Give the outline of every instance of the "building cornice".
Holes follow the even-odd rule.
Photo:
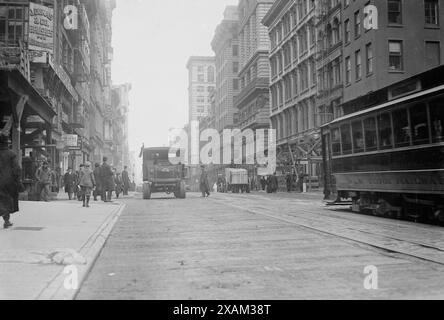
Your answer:
[[[278,17],[279,15],[286,6],[288,4],[293,0],[276,0],[271,8],[264,17],[261,22],[267,27],[270,27],[273,23]]]
[[[188,61],[186,67],[189,69],[192,63],[197,62],[204,62],[215,63],[215,57],[207,56],[191,56]]]

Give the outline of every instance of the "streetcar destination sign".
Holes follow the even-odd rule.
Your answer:
[[[433,170],[429,171],[415,171],[383,172],[361,173],[335,174],[336,181],[338,190],[351,191],[387,192],[393,192],[429,194],[442,194],[444,191],[444,170]]]

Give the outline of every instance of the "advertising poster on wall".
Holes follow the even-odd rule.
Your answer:
[[[29,6],[29,50],[42,51],[53,54],[54,44],[54,12],[52,8],[47,7],[31,2]]]

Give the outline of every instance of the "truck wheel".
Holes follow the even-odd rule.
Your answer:
[[[149,184],[144,184],[143,187],[143,199],[146,200],[151,199],[151,188]]]

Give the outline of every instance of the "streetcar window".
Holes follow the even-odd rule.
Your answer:
[[[425,104],[418,104],[410,108],[410,115],[412,127],[413,143],[416,145],[429,143],[429,128],[428,123],[427,108]]]
[[[353,146],[355,154],[356,153],[363,152],[364,150],[364,142],[363,131],[362,122],[360,121],[356,121],[352,123]]]
[[[375,118],[371,117],[373,118],[368,118],[364,120],[365,138],[365,142],[366,152],[378,150],[377,149],[377,142],[376,123]]]
[[[346,124],[341,126],[341,132],[342,150],[343,154],[350,154],[352,151],[352,144],[350,128],[350,124]]]
[[[405,109],[399,109],[401,110],[394,111],[392,115],[393,117],[393,121],[395,137],[395,147],[402,147],[409,146],[411,137],[411,131],[409,126],[407,110]]]
[[[334,128],[331,133],[332,137],[332,150],[333,156],[336,156],[341,155],[341,141],[339,128]]]
[[[444,100],[443,98],[432,101],[430,104],[430,110],[432,129],[433,142],[444,142]]]
[[[390,114],[389,113],[385,113],[377,116],[378,121],[379,135],[379,145],[380,149],[389,149],[393,147],[393,142],[392,131]]]

